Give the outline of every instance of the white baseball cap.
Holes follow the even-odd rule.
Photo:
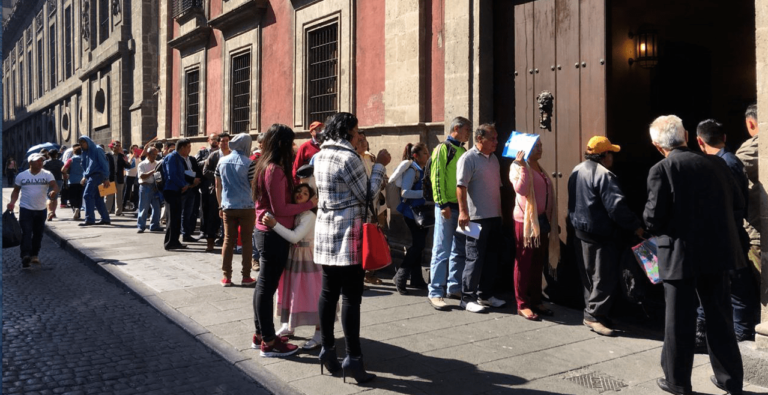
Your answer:
[[[43,155],[39,153],[33,153],[35,154],[31,154],[28,159],[28,162],[34,162],[38,160],[46,158]]]

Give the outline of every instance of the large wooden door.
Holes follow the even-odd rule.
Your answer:
[[[516,131],[540,134],[544,149],[541,165],[552,177],[556,189],[559,220],[562,228],[561,239],[565,239],[565,218],[567,214],[567,182],[573,168],[582,160],[587,141],[593,136],[606,134],[606,108],[605,104],[606,86],[606,45],[605,0],[537,0],[515,6],[515,105]],[[554,95],[553,117],[551,130],[540,129],[539,124],[540,115],[536,98],[545,89]]]

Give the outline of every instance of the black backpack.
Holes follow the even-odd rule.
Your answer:
[[[424,175],[422,181],[422,186],[423,196],[426,201],[430,202],[434,202],[433,191],[432,187],[431,174],[432,157],[431,155],[425,167]],[[457,151],[455,146],[451,143],[447,141],[443,141],[434,150],[439,150],[441,145],[445,145],[447,149],[447,158],[446,167],[452,161],[455,156]]]

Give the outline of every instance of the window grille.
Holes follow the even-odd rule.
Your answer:
[[[71,7],[65,7],[64,22],[64,34],[65,46],[64,50],[65,54],[65,78],[71,77],[73,71],[72,62],[72,22]]]
[[[231,115],[232,123],[231,132],[235,134],[249,131],[250,97],[251,54],[249,52],[232,57],[231,80],[232,80],[231,99]]]
[[[203,0],[173,0],[172,17],[177,18],[182,15],[193,9],[203,9]]]
[[[57,52],[56,33],[55,24],[52,24],[49,29],[49,50],[50,68],[49,72],[50,78],[50,90],[52,90],[56,87],[57,81],[57,66],[56,56]]]
[[[187,104],[186,109],[186,136],[197,136],[199,132],[199,70],[193,70],[186,73],[187,86],[186,91]]]
[[[38,91],[37,98],[42,98],[44,90],[43,85],[43,43],[41,39],[37,41],[37,77]]]
[[[338,22],[318,29],[308,33],[307,57],[308,61],[307,79],[308,101],[307,105],[308,111],[306,126],[315,121],[325,122],[327,117],[338,112],[337,94],[338,88]]]
[[[110,30],[110,25],[109,0],[100,0],[99,5],[99,16],[98,20],[99,26],[99,43],[103,43],[109,36]]]

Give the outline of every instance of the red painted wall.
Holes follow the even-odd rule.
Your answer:
[[[361,126],[369,126],[384,124],[384,104],[383,99],[385,87],[385,0],[358,0],[357,4],[356,37],[356,107],[355,112]]]
[[[292,21],[293,13],[292,2],[285,0],[270,0],[270,4],[262,20],[262,28],[261,93],[261,128],[264,132],[272,123],[280,123],[293,126],[293,50],[293,30]]]
[[[223,70],[223,60],[222,56],[223,38],[222,33],[217,30],[213,30],[209,40],[207,56],[206,111],[206,124],[203,131],[205,135],[216,134],[223,132],[223,83],[224,79]]]
[[[220,15],[221,15],[223,7],[222,2],[222,0],[210,0],[210,6],[209,10],[210,18],[208,19],[212,19]]]
[[[171,93],[170,97],[171,101],[171,135],[174,137],[180,137],[180,94],[181,90],[180,71],[181,59],[179,50],[171,49],[172,53],[172,68]],[[180,29],[178,24],[175,20],[173,23],[173,38],[178,37]]]
[[[444,4],[446,0],[431,0],[431,47],[430,66],[431,70],[430,79],[430,112],[429,121],[434,122],[444,121],[444,90],[445,82],[444,19]]]

